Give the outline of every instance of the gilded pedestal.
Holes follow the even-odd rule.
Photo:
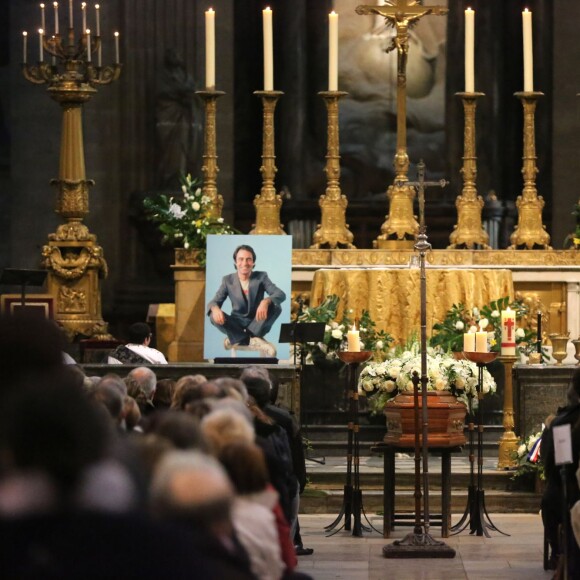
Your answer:
[[[203,362],[204,326],[206,316],[205,307],[205,268],[199,265],[196,252],[183,249],[176,249],[174,269],[175,291],[175,336],[168,349],[168,361],[173,362]]]
[[[499,440],[498,469],[509,469],[517,467],[516,454],[519,443],[519,441],[514,431],[515,426],[514,413],[514,408],[513,385],[512,374],[513,366],[518,357],[501,355],[499,359],[503,364],[505,369],[504,386],[503,423],[504,432]]]

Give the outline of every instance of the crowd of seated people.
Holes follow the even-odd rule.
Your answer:
[[[8,578],[100,578],[298,579],[310,577],[296,570],[297,556],[306,550],[297,544],[297,499],[305,481],[301,436],[290,415],[271,404],[271,379],[261,367],[249,368],[240,379],[224,378],[208,381],[201,375],[184,376],[177,381],[158,380],[148,367],[97,377],[86,377],[79,366],[62,364],[63,337],[57,327],[46,321],[4,318],[0,322],[0,576]]]

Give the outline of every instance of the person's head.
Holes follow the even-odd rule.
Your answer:
[[[127,431],[131,431],[137,427],[141,420],[141,412],[139,407],[135,399],[129,396],[124,398],[123,407],[123,415],[125,420],[125,424]]]
[[[233,252],[234,265],[238,273],[243,276],[249,276],[254,268],[256,260],[256,256],[255,252],[251,246],[243,244],[237,247]]]
[[[253,398],[259,407],[263,408],[270,403],[271,395],[271,385],[269,379],[267,379],[261,374],[242,373],[242,379],[246,386],[249,396]]]
[[[219,456],[223,448],[232,443],[242,441],[248,443],[253,443],[255,439],[255,434],[253,426],[248,418],[238,411],[231,408],[223,408],[211,412],[202,419],[201,424],[201,429],[205,438],[214,454]]]
[[[248,396],[247,388],[246,387],[242,380],[231,377],[220,377],[214,381],[223,391],[227,397],[231,397],[239,400],[243,402],[247,402]]]
[[[115,424],[120,424],[124,417],[125,408],[124,407],[125,396],[115,387],[112,381],[100,381],[90,394],[90,398],[97,403],[102,404],[113,420]]]
[[[578,404],[580,401],[580,368],[577,368],[573,374],[570,386],[568,390],[568,400],[570,404]]]
[[[155,408],[160,410],[169,409],[175,388],[176,381],[172,379],[166,378],[157,381],[155,392],[153,397],[153,401]]]
[[[148,431],[154,433],[167,439],[178,449],[197,449],[205,451],[206,447],[206,442],[199,425],[199,421],[190,414],[180,411],[167,411],[162,413],[157,413],[153,415]]]
[[[156,389],[157,379],[155,374],[149,367],[137,367],[129,372],[127,376],[130,381],[137,385],[139,390],[147,400],[151,400],[153,397]],[[129,394],[134,397],[136,396],[130,392]]]
[[[224,469],[216,459],[196,451],[171,451],[165,455],[157,467],[151,487],[151,500],[153,513],[158,517],[185,523],[200,533],[209,533],[217,536],[230,535],[232,531],[231,516],[231,507],[234,496],[233,487]]]
[[[238,494],[245,495],[256,493],[264,490],[269,482],[269,476],[265,458],[262,450],[257,445],[240,442],[234,442],[224,447],[219,455],[219,459],[235,487]]]
[[[112,373],[108,373],[98,380],[95,386],[96,387],[102,384],[107,384],[113,387],[118,390],[122,397],[128,396],[128,391],[127,386],[123,379],[116,374]]]
[[[182,402],[183,398],[186,392],[193,390],[199,390],[201,385],[207,383],[207,378],[203,375],[198,374],[194,375],[186,375],[180,378],[176,383],[171,406],[172,409],[183,409]]]
[[[152,333],[148,323],[138,322],[131,325],[128,330],[128,339],[129,343],[148,346],[150,342],[152,337]]]

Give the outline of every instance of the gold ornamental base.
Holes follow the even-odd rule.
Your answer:
[[[373,247],[379,249],[412,249],[415,243],[415,239],[419,231],[419,225],[413,213],[413,203],[415,196],[415,191],[412,186],[395,184],[389,187],[387,194],[390,201],[389,214],[386,221],[381,227],[381,233],[373,243]]]

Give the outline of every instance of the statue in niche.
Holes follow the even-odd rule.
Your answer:
[[[188,173],[199,174],[199,162],[202,143],[202,113],[195,94],[196,88],[194,79],[186,70],[184,62],[175,50],[170,48],[165,51],[161,88],[156,100],[156,125],[159,150],[158,179],[160,188],[172,188],[180,186],[180,176]]]

